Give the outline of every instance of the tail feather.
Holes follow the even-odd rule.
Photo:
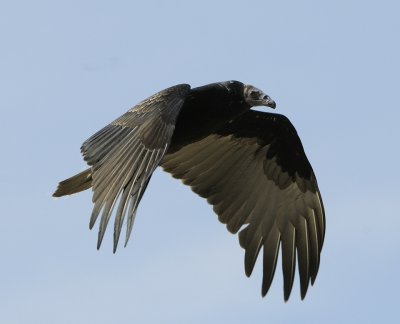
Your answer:
[[[83,191],[90,188],[92,185],[92,172],[90,168],[72,177],[60,182],[56,190],[53,195],[53,197],[60,197],[65,195],[69,195]]]

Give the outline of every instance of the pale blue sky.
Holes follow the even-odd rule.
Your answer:
[[[399,163],[400,5],[395,1],[45,1],[32,1],[3,1],[0,5],[0,95],[1,124],[0,195],[1,199],[0,234],[0,323],[294,323],[398,323],[400,254]],[[143,199],[128,248],[112,253],[112,233],[108,230],[101,251],[96,251],[97,231],[88,231],[88,223],[92,206],[90,191],[64,199],[50,198],[57,182],[85,168],[79,149],[85,139],[142,99],[159,90],[183,82],[196,86],[233,78],[260,87],[277,102],[277,111],[289,117],[296,127],[318,178],[326,209],[327,229],[320,270],[315,286],[310,288],[304,301],[300,300],[298,277],[289,303],[284,303],[280,263],[272,287],[266,298],[261,298],[261,263],[257,262],[255,274],[249,279],[245,277],[242,251],[237,240],[218,221],[209,205],[167,174],[157,171]]]

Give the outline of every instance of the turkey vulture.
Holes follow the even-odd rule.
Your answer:
[[[211,203],[219,219],[231,233],[239,233],[239,243],[245,250],[245,274],[250,277],[259,252],[263,247],[263,266],[262,297],[268,292],[274,275],[280,245],[282,249],[282,261],[284,284],[284,300],[288,300],[293,284],[297,254],[300,281],[301,299],[305,297],[310,282],[314,283],[318,271],[325,230],[325,215],[322,201],[315,176],[295,129],[288,119],[282,115],[251,110],[255,106],[267,106],[275,109],[275,101],[256,87],[236,81],[226,81],[191,89],[189,84],[181,84],[168,88],[149,97],[86,140],[80,148],[84,158],[90,168],[60,183],[53,196],[58,197],[75,193],[92,188],[94,205],[90,221],[91,229],[101,213],[97,247],[100,247],[109,220],[116,206],[114,225],[114,253],[117,247],[122,225],[126,217],[126,244],[130,235],[138,206],[155,169],[159,166],[191,187],[193,191]]]

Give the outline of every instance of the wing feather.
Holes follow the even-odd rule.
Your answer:
[[[127,221],[126,244],[131,233],[137,207],[141,199],[153,172],[158,165],[170,144],[175,125],[175,121],[190,90],[190,85],[179,85],[162,91],[143,101],[94,135],[82,144],[81,150],[85,160],[91,167],[92,175],[93,199],[94,205],[89,225],[92,228],[101,212],[98,239],[98,249],[103,239],[106,229],[115,207],[117,207],[114,223],[114,253],[117,246],[123,222],[127,213]]]
[[[263,269],[262,292],[263,298],[267,293],[271,285],[275,272],[277,260],[279,252],[281,234],[277,227],[274,227],[270,232],[267,238],[264,243],[263,250],[264,254],[263,255]]]
[[[296,242],[295,237],[296,239],[296,228],[290,223],[288,223],[285,230],[282,234],[282,262],[284,282],[284,298],[286,302],[290,295],[292,288],[294,279],[295,271]]]
[[[282,244],[282,266],[284,278],[284,299],[288,299],[292,290],[297,253],[301,294],[304,299],[310,280],[314,282],[318,270],[325,229],[325,219],[323,207],[316,180],[296,132],[288,119],[279,115],[250,111],[206,137],[181,147],[164,156],[161,165],[165,170],[191,187],[193,191],[210,202],[220,221],[225,224],[230,232],[236,233],[245,225],[239,233],[239,243],[245,250],[245,274],[251,276],[259,252],[263,248],[263,274],[262,295],[267,294],[274,275],[279,248]]]
[[[308,241],[309,243],[307,227],[307,222],[304,217],[300,216],[298,219],[296,226],[297,233],[296,238],[296,245],[298,257],[299,271],[300,276],[301,298],[303,299],[307,291],[309,280],[310,279],[309,272],[309,258],[310,260]]]

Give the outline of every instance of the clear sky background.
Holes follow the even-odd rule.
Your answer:
[[[38,1],[2,1],[0,5],[0,103],[1,115],[0,138],[1,153],[0,166],[0,323],[337,323],[399,323],[399,290],[400,246],[399,183],[400,7],[397,1],[94,1]],[[97,229],[89,232],[88,223],[92,207],[90,191],[59,200],[50,197],[58,182],[86,168],[78,150],[84,140],[135,104],[155,92],[178,83],[188,83],[194,86],[234,79],[260,87],[277,102],[277,111],[289,117],[297,129],[317,176],[326,208],[327,229],[320,270],[315,285],[310,288],[304,301],[300,300],[298,274],[289,303],[284,303],[280,262],[273,285],[266,298],[261,298],[261,261],[250,279],[244,275],[243,254],[237,239],[220,224],[208,204],[166,173],[156,171],[140,207],[129,245],[112,255],[112,231],[108,230],[100,252],[96,250]]]

